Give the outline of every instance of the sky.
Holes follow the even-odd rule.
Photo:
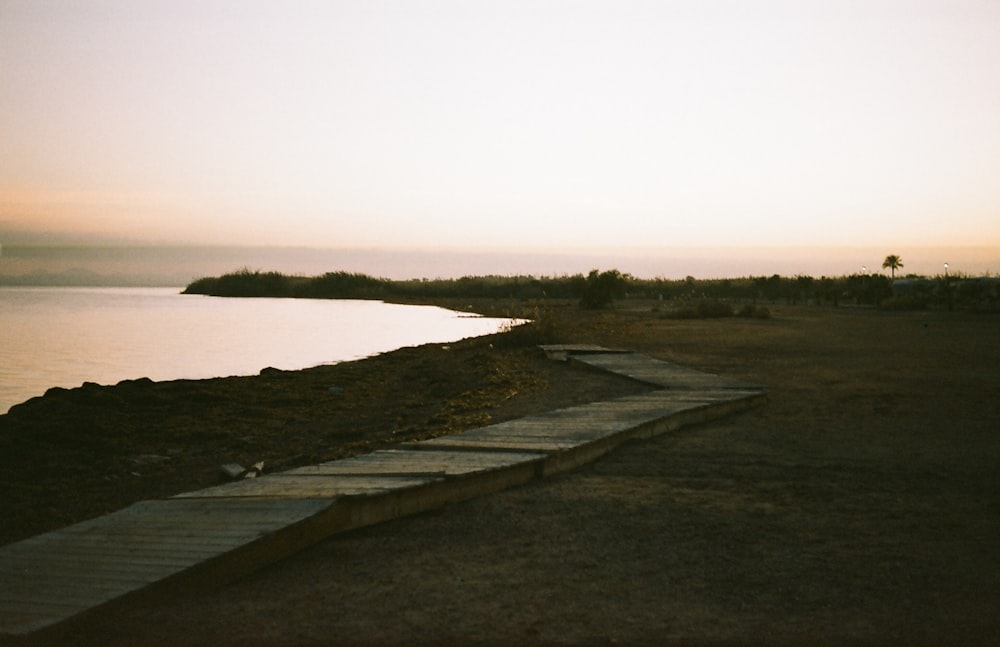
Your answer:
[[[0,244],[31,240],[111,240],[152,243],[302,246],[362,250],[576,252],[718,248],[772,256],[816,248],[870,247],[907,258],[917,249],[976,247],[976,254],[1000,260],[1000,4],[994,0],[820,0],[504,1],[4,0],[0,5]]]

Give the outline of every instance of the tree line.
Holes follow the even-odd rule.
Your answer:
[[[641,298],[677,304],[713,301],[737,304],[767,304],[858,305],[902,309],[937,307],[956,307],[995,310],[1000,308],[1000,279],[993,277],[942,276],[929,278],[913,275],[897,280],[878,274],[861,273],[836,277],[784,276],[779,275],[713,279],[699,279],[689,276],[683,279],[644,279],[614,270],[560,276],[500,275],[470,276],[453,279],[422,279],[394,280],[341,271],[310,277],[244,269],[216,277],[200,278],[186,287],[185,293],[218,296],[370,299],[411,301],[458,298],[515,299],[572,299],[585,308],[607,308],[620,299]]]

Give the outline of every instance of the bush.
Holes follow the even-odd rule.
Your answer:
[[[699,315],[703,318],[711,318],[728,317],[734,315],[733,307],[728,303],[717,301],[705,301],[698,304],[697,308]]]
[[[206,294],[212,296],[247,297],[286,297],[292,295],[292,285],[299,279],[274,272],[263,272],[245,267],[235,272],[225,274],[217,278],[205,278],[197,280],[188,286],[184,293],[193,294]]]
[[[881,302],[880,307],[889,310],[917,310],[926,308],[926,300],[912,296],[906,295],[904,296],[892,297]]]
[[[563,328],[560,324],[557,316],[548,308],[536,308],[526,323],[515,325],[511,324],[498,334],[494,345],[503,348],[509,348],[533,346],[558,343],[562,340]]]
[[[763,319],[770,318],[771,314],[768,308],[751,304],[745,304],[738,313],[738,316],[748,318],[759,318]]]
[[[668,313],[666,316],[670,318],[683,319],[696,319],[701,317],[696,307],[688,305],[689,306],[683,306]]]
[[[735,314],[732,306],[726,302],[716,301],[702,301],[695,304],[689,303],[681,306],[666,314],[666,317],[680,319],[696,319],[729,317]]]
[[[587,309],[601,309],[611,306],[615,298],[620,298],[626,294],[627,279],[617,270],[611,270],[599,273],[596,269],[590,272],[582,286],[583,292],[580,299],[580,306]]]

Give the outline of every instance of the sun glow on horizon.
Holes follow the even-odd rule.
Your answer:
[[[114,0],[62,6],[18,1],[5,7],[0,32],[0,125],[6,137],[0,165],[0,240],[7,230],[197,243],[300,245],[360,248],[532,248],[691,246],[1000,245],[1000,6],[973,0],[914,3],[891,0],[831,6],[821,2],[515,2],[341,2],[285,6],[276,2],[135,3]]]

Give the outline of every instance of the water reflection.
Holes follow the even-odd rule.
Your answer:
[[[402,347],[434,342],[443,343],[494,332],[510,320],[474,317],[431,306],[408,306],[371,301],[337,300],[218,298],[179,294],[178,288],[0,288],[0,330],[4,330],[4,342],[0,350],[0,412],[53,386],[75,387],[86,381],[108,384],[141,377],[161,380],[255,374],[267,366],[289,370],[359,358]]]

